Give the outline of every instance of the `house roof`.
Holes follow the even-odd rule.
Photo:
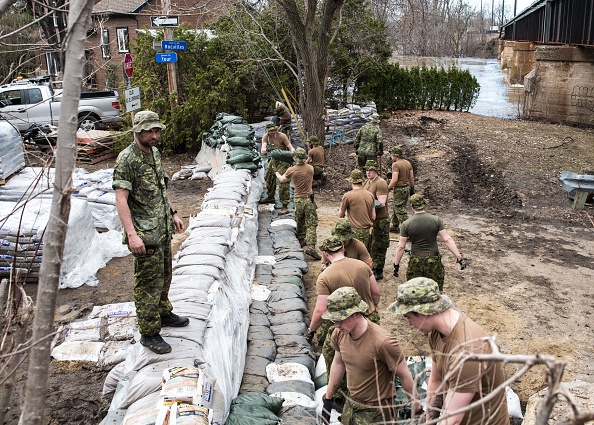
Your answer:
[[[95,14],[130,14],[137,13],[140,8],[148,2],[148,0],[100,0],[94,5],[92,13]]]

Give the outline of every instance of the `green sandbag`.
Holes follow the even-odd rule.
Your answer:
[[[232,168],[236,170],[239,169],[246,169],[250,171],[257,171],[260,167],[259,165],[253,162],[243,162],[241,163],[231,164]]]
[[[293,158],[293,153],[290,151],[285,151],[278,149],[273,149],[270,153],[271,157],[276,160],[279,161],[285,162],[289,164],[293,164],[294,163]]]
[[[233,123],[236,124],[245,124],[246,122],[244,118],[238,116],[230,115],[226,115],[221,118],[218,121],[223,124]]]
[[[281,412],[284,399],[280,397],[275,397],[263,394],[243,394],[238,396],[232,401],[231,406],[231,411],[233,411],[234,407],[243,404],[247,404],[253,406],[258,406],[265,407],[269,410],[273,412],[277,415]]]
[[[254,137],[255,132],[250,125],[246,124],[229,124],[225,126],[225,134],[229,137]]]
[[[237,136],[233,137],[228,137],[226,140],[228,144],[234,147],[239,146],[247,147],[251,147],[255,146],[255,143],[254,143],[252,138],[250,138],[242,136]]]
[[[327,372],[325,372],[319,376],[314,378],[313,380],[315,387],[316,391],[317,390],[322,387],[327,385]]]
[[[248,154],[249,155],[259,155],[254,150],[248,147],[233,147],[228,153],[228,158],[234,158],[240,155]]]
[[[227,159],[227,163],[232,165],[235,164],[247,162],[253,162],[254,159],[257,154],[251,153],[241,153],[233,157],[228,157]]]

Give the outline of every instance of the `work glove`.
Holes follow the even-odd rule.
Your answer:
[[[410,195],[411,195],[415,194],[415,190],[414,186],[411,186],[410,189],[410,193],[409,191]]]
[[[315,330],[314,332],[311,328],[308,328],[305,336],[308,343],[311,344],[312,344],[313,338],[315,334]]]
[[[460,270],[464,270],[467,267],[468,263],[467,259],[463,258],[459,259],[461,260],[457,260],[457,264],[458,262],[460,265]]]
[[[322,398],[323,403],[322,412],[322,423],[325,425],[329,425],[330,421],[331,413],[333,406],[334,398],[326,399],[325,394]]]
[[[394,268],[393,273],[394,277],[398,277],[399,270],[399,266],[398,264],[394,264],[393,266]]]

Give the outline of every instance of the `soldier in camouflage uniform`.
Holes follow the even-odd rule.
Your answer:
[[[383,143],[382,134],[379,125],[380,119],[377,114],[373,114],[370,118],[371,122],[360,128],[354,140],[354,149],[357,154],[358,166],[359,170],[363,170],[367,160],[375,160],[379,156],[383,155]]]
[[[285,151],[295,151],[288,138],[285,134],[278,132],[277,126],[270,122],[266,126],[266,133],[262,138],[261,154],[266,155],[270,149],[279,149]],[[290,166],[287,162],[276,160],[271,157],[268,161],[265,176],[265,180],[267,192],[267,197],[259,202],[262,203],[275,203],[276,182],[277,180],[275,173],[284,174]],[[288,213],[288,205],[290,201],[290,181],[279,184],[279,199],[282,205],[279,215]]]
[[[341,424],[364,425],[376,423],[389,423],[396,418],[393,405],[396,392],[394,382],[395,374],[399,377],[401,384],[411,403],[413,412],[419,412],[421,408],[418,402],[413,399],[413,379],[406,363],[406,359],[396,338],[389,332],[366,318],[364,314],[369,307],[353,287],[342,287],[333,292],[327,299],[327,310],[322,317],[333,322],[335,327],[330,338],[332,346],[335,350],[331,370],[346,371],[349,393],[342,411]],[[340,379],[344,373],[330,373],[328,385],[323,400],[324,421],[328,420]]]
[[[294,191],[295,219],[297,224],[297,235],[299,240],[304,242],[305,246],[304,252],[314,259],[319,260],[321,257],[316,248],[317,238],[316,234],[318,221],[317,210],[312,189],[313,175],[314,171],[312,165],[306,164],[307,154],[303,148],[297,148],[293,153],[293,158],[297,164],[291,167],[282,175],[276,171],[276,176],[281,183],[288,182],[290,178],[293,181]]]
[[[413,194],[409,200],[415,214],[402,224],[394,261],[394,276],[398,276],[400,263],[407,243],[411,239],[411,254],[406,275],[407,280],[417,277],[427,277],[433,279],[438,285],[441,291],[443,287],[445,271],[438,248],[437,237],[439,235],[448,248],[455,256],[462,269],[466,267],[467,262],[462,256],[453,240],[445,228],[441,218],[425,212],[426,202],[421,194]]]
[[[314,178],[313,187],[317,187],[319,185],[324,185],[326,181],[326,175],[324,174],[325,156],[323,142],[320,142],[317,136],[311,136],[306,140],[311,147],[308,152],[308,156],[307,163],[312,165],[314,168]]]
[[[365,165],[367,180],[363,183],[363,188],[371,193],[375,199],[375,205],[376,217],[373,223],[371,238],[371,245],[372,269],[377,280],[383,279],[383,271],[385,263],[386,253],[390,243],[389,229],[390,225],[390,220],[387,202],[388,194],[388,186],[385,180],[378,175],[378,163],[374,160],[368,160]]]
[[[414,194],[414,174],[412,166],[408,160],[402,158],[402,148],[395,146],[388,149],[392,159],[392,178],[387,188],[394,189],[393,194],[393,202],[392,225],[389,230],[399,234],[401,224],[408,218],[406,208],[408,201],[410,195]]]
[[[135,138],[134,142],[119,154],[114,168],[113,185],[116,196],[116,207],[125,231],[124,241],[129,247],[134,256],[134,298],[137,314],[138,326],[141,337],[140,343],[158,354],[163,354],[171,351],[171,346],[164,341],[160,334],[161,326],[185,326],[189,324],[188,318],[178,316],[172,312],[173,308],[168,298],[168,294],[172,276],[171,240],[173,231],[180,232],[184,230],[184,223],[171,206],[167,196],[168,177],[163,170],[158,149],[155,146],[165,125],[160,122],[157,114],[151,111],[141,111],[135,115],[136,124],[133,128]]]

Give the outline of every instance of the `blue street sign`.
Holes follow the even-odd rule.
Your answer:
[[[164,50],[187,50],[187,42],[185,41],[165,40],[161,40],[161,48]]]
[[[156,62],[159,63],[170,63],[177,62],[177,55],[174,51],[174,53],[157,53],[156,56]]]

